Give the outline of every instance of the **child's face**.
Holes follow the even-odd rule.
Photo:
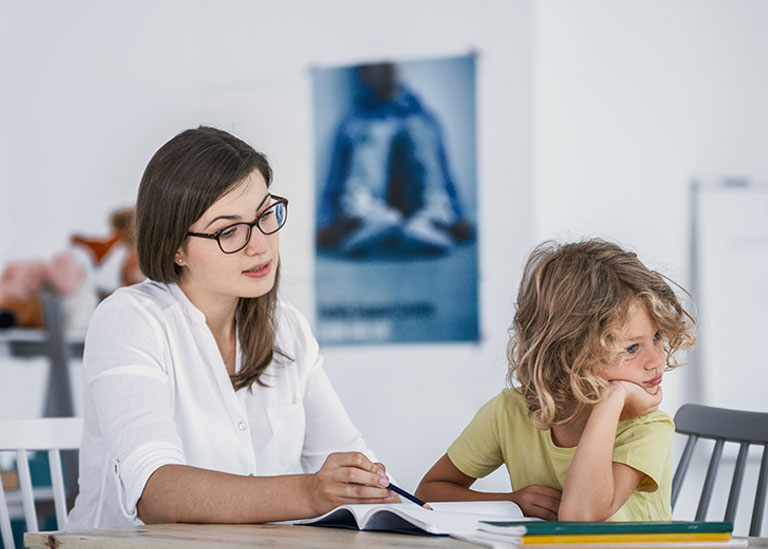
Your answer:
[[[649,316],[645,307],[642,303],[634,301],[628,311],[626,321],[619,334],[618,344],[622,350],[620,357],[600,371],[600,376],[609,381],[614,380],[624,380],[636,383],[654,395],[661,382],[667,357],[663,346],[663,342],[657,328]]]

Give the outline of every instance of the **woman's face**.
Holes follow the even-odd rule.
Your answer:
[[[183,267],[179,284],[193,303],[204,311],[209,303],[213,306],[229,305],[243,297],[259,297],[270,291],[274,284],[279,258],[278,254],[279,242],[278,233],[266,236],[254,225],[248,244],[240,251],[230,254],[223,253],[215,239],[188,237],[176,253],[176,264]],[[264,178],[258,170],[254,170],[240,185],[221,197],[189,228],[189,232],[214,233],[234,223],[254,221],[272,202]]]

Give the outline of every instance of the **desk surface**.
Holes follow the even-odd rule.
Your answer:
[[[41,328],[5,328],[0,330],[0,341],[44,342],[48,337],[46,330]],[[81,343],[84,341],[86,332],[66,332],[65,339],[71,343]]]
[[[458,549],[470,549],[478,546],[450,538],[374,532],[362,532],[354,530],[305,526],[265,525],[219,525],[169,524],[67,532],[44,532],[24,535],[25,546],[32,549],[55,548],[59,549],[90,548],[145,548],[160,547],[164,548],[255,547],[310,547],[330,549],[340,547],[413,548],[444,547]],[[749,547],[768,547],[768,538],[749,538]]]
[[[275,525],[221,525],[169,524],[67,532],[44,532],[24,535],[24,544],[29,548],[138,548],[160,547],[164,548],[257,547],[311,547],[328,549],[342,547],[411,548],[445,547],[459,549],[474,548],[478,546],[449,538],[375,532],[364,532],[339,528]]]
[[[51,346],[51,335],[45,329],[20,328],[0,329],[0,343],[8,347],[12,356],[24,357],[49,355]],[[84,345],[85,333],[75,332],[69,332],[63,335],[63,343],[69,346],[70,355],[76,357],[82,357]]]

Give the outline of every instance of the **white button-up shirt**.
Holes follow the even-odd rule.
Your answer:
[[[191,303],[177,285],[149,281],[119,290],[100,304],[94,314],[87,333],[84,358],[85,380],[84,418],[85,426],[80,452],[79,496],[70,515],[68,529],[79,529],[141,524],[135,508],[150,474],[165,464],[182,464],[242,475],[272,475],[317,471],[330,452],[358,450],[374,458],[348,416],[325,374],[317,343],[304,317],[290,304],[279,300],[276,318],[276,345],[290,360],[277,355],[261,377],[267,388],[254,383],[250,389],[234,390],[213,335],[208,328],[204,314]],[[236,369],[240,369],[240,350],[238,341]]]

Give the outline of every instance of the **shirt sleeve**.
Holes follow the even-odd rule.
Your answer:
[[[294,322],[294,348],[298,355],[294,359],[301,362],[300,368],[306,368],[306,381],[303,398],[306,425],[304,442],[301,459],[303,471],[312,472],[318,471],[330,453],[342,451],[358,451],[364,453],[371,461],[376,461],[376,457],[366,444],[359,430],[356,428],[331,384],[323,366],[323,358],[319,351],[319,346],[305,318],[295,309],[286,307],[288,313]]]
[[[481,478],[491,473],[504,463],[503,455],[498,436],[499,430],[499,408],[502,402],[503,393],[498,395],[481,407],[472,420],[448,449],[447,454],[453,464],[463,473],[473,478]]]
[[[104,301],[93,315],[86,338],[84,365],[87,397],[93,398],[100,434],[116,485],[121,510],[128,519],[134,520],[137,516],[136,505],[151,474],[165,464],[184,464],[186,459],[173,417],[167,367],[169,356],[167,339],[158,317],[148,311],[149,305],[144,306],[132,297],[119,293]]]
[[[622,463],[639,471],[646,475],[637,488],[642,491],[652,492],[658,489],[662,479],[671,449],[671,445],[674,432],[674,424],[669,416],[662,412],[655,412],[633,420],[620,423],[615,441],[613,455],[613,462]]]

